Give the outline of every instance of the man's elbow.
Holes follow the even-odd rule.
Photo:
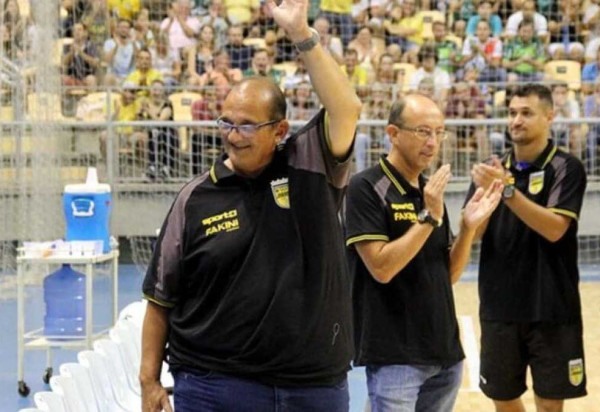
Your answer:
[[[374,280],[382,284],[387,284],[395,277],[396,273],[393,273],[389,270],[383,267],[378,267],[376,268],[372,267],[374,268],[369,268],[369,271]]]

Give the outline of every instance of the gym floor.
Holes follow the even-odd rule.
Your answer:
[[[50,389],[42,380],[46,365],[45,351],[25,351],[25,379],[32,392],[28,397],[21,397],[17,392],[17,336],[16,323],[17,315],[15,289],[0,285],[0,354],[2,361],[0,372],[0,412],[13,412],[25,407],[34,406],[32,393]],[[493,411],[492,403],[477,389],[478,373],[479,327],[477,314],[478,304],[476,277],[473,272],[468,272],[454,288],[456,303],[464,350],[467,356],[463,382],[455,409],[456,412],[468,412]],[[600,410],[600,337],[600,269],[595,267],[593,271],[583,270],[581,288],[585,332],[586,366],[589,396],[565,402],[565,412],[576,412]],[[141,297],[142,276],[133,265],[120,265],[119,270],[119,309]],[[365,377],[363,368],[354,368],[349,375],[349,382],[351,403],[350,408],[351,412],[364,412],[367,398]],[[39,327],[44,311],[42,290],[41,286],[27,286],[26,291],[26,327]],[[111,299],[109,278],[100,276],[94,284],[94,310],[100,319],[110,320],[110,303]],[[76,361],[76,351],[59,349],[54,351],[53,365],[55,372],[61,363]],[[535,411],[532,393],[530,389],[523,397],[528,411]]]

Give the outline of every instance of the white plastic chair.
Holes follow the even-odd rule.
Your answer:
[[[141,331],[143,323],[147,306],[147,300],[139,300],[131,303],[124,307],[120,312],[118,318],[120,320],[127,320],[133,322]]]
[[[103,359],[105,368],[103,373],[106,373],[112,388],[114,398],[120,406],[129,411],[141,411],[141,392],[136,394],[129,385],[128,379],[124,368],[119,350],[116,343],[107,339],[101,339],[94,342],[94,351]]]
[[[51,392],[43,391],[41,392],[36,392],[34,395],[34,401],[38,409],[44,412],[67,412],[63,400],[62,396],[57,393]]]
[[[52,391],[62,396],[67,410],[71,412],[86,411],[85,402],[82,398],[80,393],[73,378],[68,376],[59,375],[50,377],[50,386]]]
[[[127,412],[128,410],[120,405],[117,401],[112,390],[111,377],[108,372],[105,363],[107,362],[103,356],[96,352],[89,350],[85,350],[78,353],[78,360],[80,364],[87,368],[96,393],[99,411],[122,412]]]
[[[85,402],[86,412],[100,412],[97,402],[97,397],[93,387],[90,375],[87,368],[80,364],[76,363],[62,363],[59,368],[61,376],[67,376],[73,378],[84,402]]]

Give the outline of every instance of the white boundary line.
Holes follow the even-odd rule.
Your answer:
[[[473,324],[473,320],[471,316],[458,316],[461,327],[463,348],[465,352],[469,382],[470,384],[468,388],[464,388],[464,391],[473,392],[480,392],[479,385],[479,378],[480,362],[478,346]]]

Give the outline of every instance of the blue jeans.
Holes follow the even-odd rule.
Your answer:
[[[463,362],[461,361],[450,367],[419,365],[411,365],[367,366],[366,370],[368,391],[372,412],[452,412],[462,378]]]
[[[176,412],[229,412],[301,412],[308,411],[347,412],[349,408],[349,394],[347,380],[333,386],[295,387],[284,387],[260,384],[254,381],[209,371],[200,374],[178,371],[174,374],[174,404]]]

